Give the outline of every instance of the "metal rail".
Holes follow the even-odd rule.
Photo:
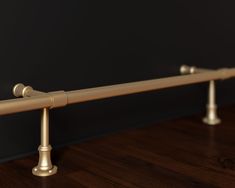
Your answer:
[[[32,95],[34,96],[19,99],[15,99],[7,100],[0,101],[0,115],[4,115],[9,114],[33,110],[45,108],[57,108],[65,106],[71,104],[78,103],[95,100],[119,96],[156,90],[173,87],[205,82],[212,80],[221,80],[230,78],[235,76],[235,67],[230,69],[221,69],[213,71],[208,71],[200,73],[189,75],[176,76],[164,78],[142,81],[106,86],[78,90],[65,92],[65,91],[52,92],[48,93],[43,93],[39,95]],[[19,90],[19,88],[15,88],[14,90]],[[18,92],[15,96],[19,96]]]
[[[210,82],[209,80],[208,96],[207,112],[206,116],[202,119],[204,123],[208,124],[209,125],[216,125],[221,123],[221,121],[217,114],[216,96],[216,85],[214,80],[211,80]],[[212,71],[214,70],[199,68],[193,66],[191,67],[186,65],[182,65],[180,69],[181,74],[193,74],[205,72]]]
[[[39,109],[42,109],[41,130],[41,144],[39,148],[39,163],[32,171],[33,174],[39,176],[49,176],[55,174],[57,171],[57,167],[52,165],[51,161],[50,154],[52,148],[49,143],[49,110],[55,108],[63,107],[67,105],[72,104],[95,100],[138,93],[185,85],[207,82],[211,82],[210,88],[209,103],[208,107],[210,110],[208,117],[212,119],[217,117],[215,111],[216,107],[215,102],[215,88],[213,84],[215,80],[224,80],[235,76],[235,68],[229,68],[225,69],[213,70],[191,67],[185,65],[180,68],[182,74],[188,74],[186,75],[176,76],[158,79],[142,81],[106,86],[70,91],[67,92],[61,91],[45,93],[40,91],[35,90],[29,86],[25,86],[22,84],[18,84],[14,87],[13,92],[16,97],[22,97],[24,98],[13,99],[0,101],[0,115],[3,115],[28,111]],[[215,124],[219,122],[211,122]]]

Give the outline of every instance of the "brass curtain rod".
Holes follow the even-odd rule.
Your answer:
[[[195,74],[176,76],[150,80],[133,82],[129,83],[119,84],[107,86],[98,87],[65,92],[66,91],[51,92],[18,99],[13,99],[0,101],[0,115],[4,115],[21,112],[34,110],[38,109],[49,108],[51,109],[65,106],[69,104],[80,103],[82,102],[95,100],[125,95],[167,88],[185,85],[198,83],[205,82],[212,80],[229,79],[227,78],[235,77],[235,68],[227,68],[211,71],[203,71],[199,73]]]
[[[217,115],[217,110],[215,90],[215,80],[224,79],[235,77],[235,68],[214,70],[204,69],[205,68],[190,67],[185,65],[180,67],[181,76],[176,76],[164,78],[142,81],[98,87],[65,92],[66,91],[61,91],[45,93],[40,91],[35,90],[29,86],[25,86],[22,84],[18,84],[14,87],[13,92],[16,97],[22,97],[24,98],[0,101],[0,115],[3,115],[32,110],[42,109],[41,124],[41,144],[38,149],[39,151],[39,161],[37,166],[32,169],[33,174],[41,177],[53,175],[57,173],[57,166],[51,164],[51,152],[52,148],[49,142],[49,111],[50,109],[62,107],[71,104],[107,98],[155,90],[204,82],[209,82],[207,113],[207,116],[202,120],[209,125],[215,125],[221,122]]]

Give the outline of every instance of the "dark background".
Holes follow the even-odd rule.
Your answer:
[[[179,0],[175,1],[102,1],[93,0],[43,1],[9,0],[0,2],[0,59],[1,63],[0,86],[0,100],[13,98],[11,91],[16,83],[21,82],[43,91],[70,90],[156,78],[175,75],[179,74],[179,65],[186,64],[200,66],[208,68],[233,67],[235,63],[234,51],[235,39],[235,23],[234,2],[225,0],[220,2],[204,0],[200,1]],[[69,106],[65,108],[51,111],[51,144],[57,147],[91,138],[126,128],[150,125],[162,120],[184,116],[205,111],[207,91],[207,83],[181,87],[90,102]],[[4,161],[26,155],[36,151],[39,144],[40,118],[40,111],[35,111],[0,117],[0,160]],[[220,105],[235,103],[234,90],[235,79],[222,82],[218,82],[218,101]]]

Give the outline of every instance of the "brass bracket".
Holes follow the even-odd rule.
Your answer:
[[[216,96],[215,80],[211,80],[209,83],[208,96],[207,113],[206,117],[203,118],[203,122],[206,124],[211,125],[216,125],[221,123],[221,120],[218,118],[217,113]],[[190,66],[192,67],[186,65],[182,65],[180,69],[181,74],[194,74],[203,72],[208,71],[212,71],[208,69],[198,68],[194,66]]]
[[[51,158],[51,152],[52,148],[50,144],[49,143],[49,109],[45,107],[42,111],[41,122],[41,144],[38,149],[39,153],[39,161],[37,166],[32,169],[32,173],[37,176],[44,177],[53,175],[57,173],[57,166],[52,165]],[[31,87],[29,86],[25,86],[22,84],[17,84],[13,89],[13,94],[17,97],[28,97],[40,95],[45,95],[46,93],[35,90]],[[60,98],[61,99],[60,95],[54,95]],[[53,101],[57,100],[52,97]],[[63,101],[62,99],[62,103],[59,105],[62,105]],[[61,100],[58,99],[58,101],[61,101]],[[53,94],[52,92],[52,96],[54,96]]]
[[[203,118],[203,122],[210,125],[216,125],[221,123],[221,120],[218,118],[217,113],[217,106],[215,100],[216,102],[216,97],[215,80],[214,82],[213,80],[209,82],[208,100],[207,109],[207,113],[206,117]]]

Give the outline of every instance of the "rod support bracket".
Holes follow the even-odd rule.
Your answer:
[[[206,117],[203,118],[203,122],[206,124],[211,125],[216,125],[221,123],[221,121],[217,114],[216,96],[216,94],[215,81],[213,80],[209,82],[208,97],[207,112]]]
[[[221,123],[221,121],[218,117],[217,114],[216,95],[215,81],[214,80],[210,80],[209,82],[208,97],[207,112],[206,117],[204,117],[202,121],[206,124],[211,125],[216,125]],[[207,71],[211,71],[210,69],[198,68],[194,66],[182,65],[180,68],[180,73],[183,74],[195,74]],[[226,68],[224,69],[220,69],[219,72],[221,74],[221,78],[224,79],[226,79],[230,77],[231,76],[227,74],[227,70]]]
[[[44,95],[49,95],[49,96],[51,100],[51,106],[48,108],[44,108],[42,109],[41,122],[41,144],[38,149],[39,153],[39,158],[38,165],[32,169],[32,174],[36,176],[44,177],[49,176],[56,174],[58,169],[57,166],[52,165],[51,158],[51,152],[52,148],[50,144],[49,143],[49,111],[50,109],[59,107],[67,105],[67,96],[64,91],[61,91],[46,93],[39,91],[35,90],[30,86],[25,86],[24,84],[18,83],[13,89],[13,94],[17,97],[28,97]]]
[[[33,175],[43,177],[50,176],[56,174],[58,169],[57,166],[52,165],[51,158],[51,152],[52,148],[50,144],[49,143],[49,110],[48,108],[44,108],[42,111],[41,122],[41,144],[38,149],[39,153],[39,158],[38,165],[32,169],[32,171]]]

